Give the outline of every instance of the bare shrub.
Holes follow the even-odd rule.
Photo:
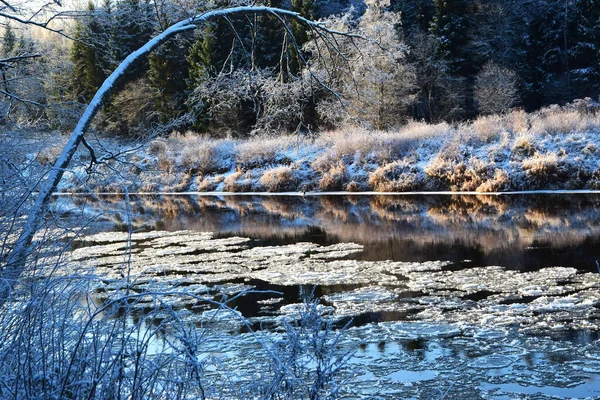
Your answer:
[[[474,95],[479,111],[484,114],[499,114],[507,112],[512,106],[516,104],[519,98],[518,93],[518,79],[517,74],[513,71],[490,62],[484,66],[477,76],[475,86]]]
[[[346,166],[343,162],[339,162],[335,165],[332,165],[328,171],[324,172],[319,182],[319,186],[320,190],[327,191],[342,191],[349,180],[348,173]]]
[[[260,179],[260,184],[268,190],[266,191],[273,192],[292,191],[297,189],[299,179],[294,170],[287,166],[268,169]]]
[[[253,129],[253,133],[273,133],[280,134],[283,132],[296,132],[301,128],[303,123],[304,105],[307,103],[310,92],[310,88],[309,77],[303,76],[296,78],[290,77],[290,81],[282,83],[279,77],[266,76],[261,81],[261,91],[262,95],[261,110]]]
[[[405,161],[397,161],[378,168],[369,175],[368,182],[370,187],[374,190],[380,192],[401,192],[418,190],[422,185],[422,180],[420,172],[416,166]]]

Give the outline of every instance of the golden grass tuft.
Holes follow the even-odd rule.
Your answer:
[[[373,172],[369,174],[368,183],[371,188],[375,191],[382,192],[400,192],[415,191],[421,189],[422,185],[422,180],[418,173],[418,169],[414,166],[405,161],[396,161],[378,168]]]
[[[299,181],[293,169],[287,166],[283,166],[267,170],[260,179],[260,184],[269,192],[276,192],[293,191],[297,190]]]
[[[342,191],[348,183],[349,179],[346,167],[344,163],[340,161],[336,164],[331,166],[328,171],[324,172],[319,182],[319,189],[323,191]]]

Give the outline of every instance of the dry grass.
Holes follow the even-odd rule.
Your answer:
[[[342,191],[346,186],[349,182],[348,172],[346,166],[343,162],[339,162],[339,163],[330,167],[329,170],[323,173],[321,178],[319,181],[319,189],[323,191]]]
[[[474,120],[471,125],[471,129],[480,140],[484,143],[489,143],[498,140],[503,133],[510,131],[510,127],[506,116],[498,115],[491,115],[487,116],[482,116]]]
[[[235,160],[238,167],[245,171],[270,165],[272,166],[279,165],[289,165],[291,161],[287,154],[297,148],[306,145],[298,136],[281,136],[279,137],[256,137],[244,142],[238,144],[235,149]]]
[[[205,136],[203,136],[189,133],[183,136],[175,136],[175,140],[179,148],[180,154],[178,158],[178,165],[187,170],[193,170],[203,174],[227,172],[231,167],[235,141],[225,139],[215,139]]]
[[[568,108],[562,108],[558,106],[553,106],[543,109],[531,116],[531,125],[530,132],[534,134],[564,134],[574,132],[582,132],[598,128],[600,125],[600,115],[592,113],[587,113]]]
[[[391,131],[371,131],[364,128],[354,127],[347,127],[333,131],[322,133],[318,142],[322,148],[327,148],[329,155],[335,162],[342,160],[358,160],[362,162],[389,162],[406,154],[423,142],[429,140],[448,136],[452,129],[447,123],[433,124],[428,124],[420,122],[411,122],[399,130]]]
[[[294,191],[298,189],[299,179],[295,171],[291,168],[287,166],[277,167],[266,171],[260,179],[260,185],[264,187],[269,192],[277,192]]]

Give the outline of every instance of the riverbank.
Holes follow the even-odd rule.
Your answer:
[[[76,192],[91,190],[97,193],[119,193],[126,185],[130,192],[154,193],[159,192],[270,192],[396,192],[491,192],[549,190],[600,190],[599,150],[600,146],[600,115],[584,107],[566,106],[549,108],[530,114],[520,111],[500,116],[486,116],[464,124],[429,124],[413,122],[397,130],[382,132],[353,127],[312,135],[260,136],[247,139],[217,139],[192,133],[173,133],[167,138],[156,139],[126,156],[120,157],[120,161],[98,166],[93,177],[88,179],[84,162],[61,186],[61,191]]]

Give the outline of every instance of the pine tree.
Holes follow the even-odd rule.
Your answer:
[[[185,55],[187,50],[184,41],[181,40],[168,47],[164,47],[153,53],[149,57],[149,63],[148,78],[151,84],[157,91],[158,95],[155,100],[161,120],[165,121],[179,114],[185,110],[185,94],[188,87],[187,83],[189,78],[188,69],[188,65]]]
[[[435,14],[431,23],[429,31],[437,37],[441,44],[440,48],[441,54],[449,63],[451,73],[455,75],[464,77],[473,73],[470,60],[469,47],[469,32],[471,25],[468,17],[469,11],[469,0],[434,0],[435,10]]]
[[[578,97],[597,97],[600,92],[600,1],[596,0],[580,0],[574,3],[573,17],[570,19],[571,23],[570,31],[571,29],[569,52],[569,72],[572,82],[574,90]]]
[[[2,54],[5,58],[11,55],[15,49],[17,44],[17,40],[16,36],[13,31],[10,24],[8,24],[5,29],[4,34],[2,41]]]
[[[85,43],[97,33],[99,26],[94,16],[95,8],[93,3],[89,2],[87,8],[91,17],[85,21],[79,21],[76,26],[73,36],[78,40],[74,41],[71,50],[70,57],[74,65],[73,71],[72,88],[74,98],[79,101],[85,103],[89,102],[106,77],[96,53],[96,49],[90,45]]]

